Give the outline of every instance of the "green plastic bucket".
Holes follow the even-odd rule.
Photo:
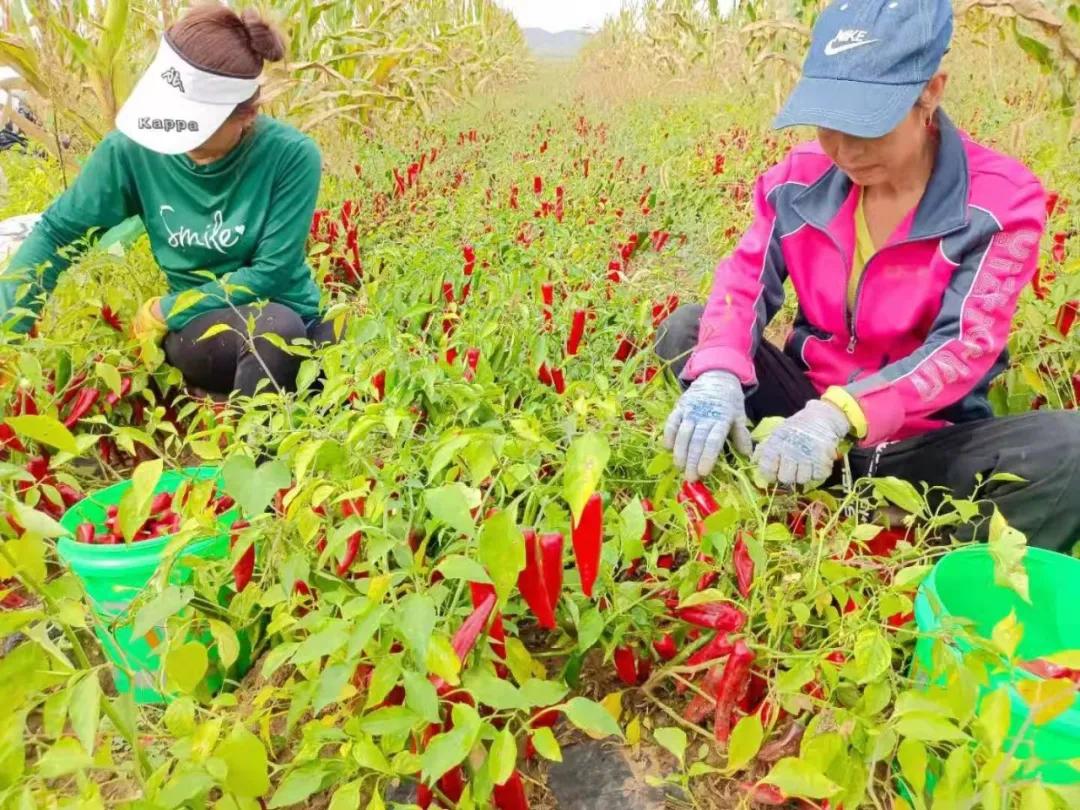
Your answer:
[[[1029,578],[1030,605],[1010,589],[994,584],[993,561],[986,545],[977,544],[951,552],[939,560],[920,588],[913,607],[920,635],[915,649],[914,675],[932,672],[932,650],[947,617],[965,618],[975,623],[970,632],[988,640],[995,625],[1014,611],[1024,633],[1016,654],[1022,660],[1038,659],[1065,650],[1080,649],[1080,616],[1075,608],[1080,589],[1080,560],[1043,549],[1027,548],[1024,564]],[[1080,694],[1071,708],[1043,726],[1030,725],[1018,747],[1018,758],[1024,762],[1018,778],[1041,778],[1046,784],[1076,784],[1080,773],[1067,763],[1080,757]],[[1015,688],[1010,687],[1011,715],[1008,746],[1016,740],[1030,712]],[[1020,679],[1036,679],[1025,671],[992,673],[987,685],[979,687],[981,696],[997,690],[1001,685]],[[947,646],[956,656],[964,656],[972,647],[964,638],[952,637]]]
[[[59,523],[70,534],[57,540],[58,555],[83,583],[93,610],[99,619],[94,629],[113,666],[116,689],[123,694],[132,690],[138,703],[165,703],[168,698],[160,689],[160,654],[166,639],[165,626],[154,627],[144,636],[134,638],[128,614],[130,605],[157,572],[171,538],[166,537],[125,545],[89,545],[76,542],[73,537],[77,526],[87,521],[102,526],[109,506],[118,504],[132,484],[127,480],[89,495],[66,512]],[[184,564],[184,558],[195,557],[210,560],[224,559],[229,553],[229,534],[226,528],[236,519],[237,510],[233,509],[218,518],[222,533],[192,542],[178,554],[170,572],[169,583],[180,585],[191,579],[191,567]],[[201,467],[163,473],[153,492],[176,492],[183,482],[219,479],[219,469]],[[223,678],[212,669],[206,683],[213,692],[221,688]],[[250,653],[245,640],[241,638],[239,668]]]

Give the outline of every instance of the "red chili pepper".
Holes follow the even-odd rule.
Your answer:
[[[168,492],[160,492],[153,499],[150,506],[150,515],[158,515],[170,509],[172,505],[173,495]]]
[[[600,493],[593,493],[588,500],[582,513],[580,521],[573,527],[572,540],[577,567],[580,575],[582,591],[588,597],[592,597],[594,584],[597,578],[601,556],[603,528],[602,524],[603,512],[603,502]]]
[[[1063,337],[1067,337],[1080,314],[1080,299],[1067,301],[1061,305],[1057,316],[1056,327]]]
[[[110,392],[106,398],[106,406],[109,408],[115,407],[123,398],[127,397],[131,390],[132,386],[132,379],[129,377],[124,377],[121,381],[120,392]]]
[[[255,561],[255,554],[254,543],[251,543],[234,565],[232,570],[235,590],[239,593],[245,589],[252,578]],[[251,524],[246,520],[236,520],[231,527],[230,548],[234,547],[239,538],[239,533]],[[294,592],[301,592],[308,596],[311,592],[301,580],[297,580]],[[299,587],[303,583],[303,590]]]
[[[1037,266],[1031,282],[1033,291],[1038,300],[1044,300],[1048,294],[1048,290],[1043,285],[1041,276],[1042,268]]]
[[[908,612],[906,613],[897,613],[892,615],[887,618],[887,623],[891,628],[898,629],[903,627],[913,622],[915,617],[913,612]]]
[[[116,331],[122,333],[123,331],[123,327],[119,317],[108,305],[103,305],[100,311],[102,319],[107,325]]]
[[[465,379],[470,382],[474,379],[480,356],[480,349],[476,348],[471,348],[466,351],[465,359],[466,367],[464,375]]]
[[[487,625],[488,620],[496,605],[496,596],[493,592],[478,606],[472,612],[452,638],[451,645],[460,660],[464,662],[475,645],[477,640]]]
[[[13,415],[38,415],[38,408],[32,395],[26,387],[20,386],[17,390],[15,403],[13,409]]]
[[[1076,407],[1080,407],[1080,371],[1072,376],[1071,380],[1074,397],[1074,403]]]
[[[385,396],[385,389],[386,375],[384,371],[380,371],[371,377],[371,382],[377,395],[376,401],[382,401]]]
[[[339,577],[343,577],[349,570],[352,566],[356,558],[361,547],[362,533],[358,531],[354,533],[347,538],[345,551],[335,571]]]
[[[541,290],[543,306],[543,314],[546,328],[550,330],[553,318],[553,305],[554,287],[553,283],[547,282],[541,284]]]
[[[1080,669],[1074,669],[1043,659],[1018,662],[1018,667],[1037,677],[1047,679],[1065,679],[1070,680],[1080,686]]]
[[[561,395],[565,393],[566,387],[565,378],[562,369],[558,368],[551,368],[551,375],[554,388],[557,394]]]
[[[563,571],[562,562],[564,539],[562,533],[550,533],[540,537],[530,528],[522,532],[525,541],[526,563],[518,578],[519,591],[543,628],[554,629],[557,625],[555,609],[560,596]]]
[[[439,789],[447,798],[456,804],[461,799],[465,786],[464,772],[461,766],[456,766],[441,777],[438,782]]]
[[[1049,221],[1053,216],[1059,200],[1059,194],[1056,192],[1051,192],[1047,195],[1046,202],[1046,216]]]
[[[96,533],[96,529],[93,523],[86,522],[79,525],[76,530],[75,538],[77,542],[84,544],[93,544]]]
[[[750,671],[754,658],[754,654],[743,641],[739,640],[728,658],[720,684],[717,690],[717,700],[714,721],[714,737],[721,742],[727,742],[730,736],[734,708],[742,693],[748,688]]]
[[[826,660],[837,665],[842,665],[846,663],[846,655],[842,652],[837,650],[830,653],[826,656]]]
[[[533,185],[534,193],[538,195],[542,193],[543,187],[543,182],[541,177],[535,176],[533,181]]]
[[[454,287],[452,282],[442,282],[442,289],[443,295],[445,303],[453,303],[455,299],[455,294]]]
[[[32,476],[35,482],[40,482],[44,480],[48,473],[49,465],[49,458],[43,455],[28,459],[25,466],[26,471]]]
[[[571,329],[566,346],[566,354],[569,356],[574,356],[578,353],[581,341],[583,337],[586,323],[586,312],[580,309],[573,312]]]
[[[747,793],[749,799],[753,802],[761,805],[770,806],[786,806],[789,802],[788,797],[778,788],[773,785],[762,783],[755,784],[749,783],[740,783],[740,787]]]
[[[65,508],[70,508],[80,501],[84,498],[84,494],[75,489],[69,485],[62,483],[57,483],[55,486]]]
[[[712,494],[703,482],[697,481],[692,483],[684,481],[677,499],[679,503],[691,503],[697,512],[698,519],[703,520],[720,509]]]
[[[627,336],[619,335],[619,343],[613,358],[620,362],[624,362],[632,356],[636,349],[634,344]]]
[[[500,659],[506,659],[506,647],[505,643],[506,635],[501,613],[495,610],[490,627],[489,636],[492,649]],[[473,607],[479,607],[490,596],[495,594],[494,586],[482,583],[470,583],[470,591]],[[506,667],[498,662],[496,668],[498,676],[505,678],[507,673]]]
[[[737,587],[741,597],[748,598],[751,592],[755,571],[754,563],[749,554],[747,546],[740,531],[736,539],[733,551],[733,563],[736,573]]]
[[[716,695],[723,678],[724,667],[718,664],[709,669],[706,674],[701,686],[701,694],[696,694],[683,712],[683,717],[690,722],[699,723],[707,717],[716,704]]]
[[[0,447],[12,451],[25,454],[27,451],[20,439],[16,436],[13,429],[6,423],[0,421]]]
[[[675,612],[678,618],[690,624],[723,632],[737,632],[745,626],[747,618],[743,611],[725,602],[714,602],[680,609]]]
[[[541,363],[541,364],[538,370],[538,380],[544,385],[551,387],[554,383],[550,370],[546,363]]]
[[[64,425],[69,429],[74,427],[78,421],[85,417],[100,397],[100,391],[95,388],[84,388],[80,392],[72,408],[67,417],[64,421]]]
[[[1064,263],[1066,256],[1065,243],[1066,235],[1064,232],[1054,233],[1051,254],[1054,261],[1058,263]]]
[[[476,260],[476,255],[472,246],[466,243],[462,248],[462,252],[464,260],[464,266],[463,271],[465,276],[471,276],[474,271]]]
[[[523,781],[518,771],[514,771],[509,780],[504,784],[495,786],[493,792],[494,805],[497,810],[530,810]]]
[[[235,505],[234,499],[230,496],[224,495],[215,503],[214,511],[216,515],[222,515]]]
[[[653,648],[662,661],[669,661],[676,657],[678,653],[678,648],[675,639],[670,633],[666,633],[661,638],[654,641]]]

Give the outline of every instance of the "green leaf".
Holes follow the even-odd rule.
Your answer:
[[[1040,784],[1033,784],[1025,788],[1021,794],[1019,810],[1055,810],[1057,805],[1053,797],[1047,789]]]
[[[120,373],[115,366],[102,362],[98,362],[95,366],[95,371],[98,377],[104,381],[112,393],[119,395],[121,390],[122,380]]]
[[[532,735],[532,743],[534,748],[541,756],[550,761],[557,762],[562,762],[563,758],[560,746],[551,728],[546,727],[542,727],[535,730]]]
[[[637,498],[632,498],[620,513],[620,531],[621,553],[623,560],[628,561],[643,557],[645,549],[642,540],[645,531],[647,519],[641,501]]]
[[[854,647],[854,662],[857,669],[860,674],[859,683],[867,683],[875,680],[890,670],[892,658],[892,649],[888,642],[879,630],[872,628],[867,628],[860,632],[856,639]]]
[[[412,651],[418,665],[426,667],[426,653],[437,619],[436,610],[431,597],[414,592],[401,600],[397,629]]]
[[[606,437],[597,433],[589,433],[574,439],[569,448],[563,473],[563,496],[570,506],[574,524],[578,524],[587,501],[596,490],[610,456],[610,447]]]
[[[903,777],[914,790],[917,795],[922,795],[925,785],[928,762],[928,757],[925,745],[917,740],[908,738],[901,741],[897,751],[897,757],[900,764]]]
[[[448,771],[463,762],[475,744],[481,727],[481,721],[475,710],[470,707],[455,703],[452,714],[454,724],[451,731],[437,735],[431,740],[421,756],[421,768],[423,781],[430,783],[438,779]]]
[[[192,734],[195,728],[195,705],[192,699],[185,697],[181,697],[170,702],[164,714],[165,727],[173,737],[181,738]]]
[[[215,755],[226,763],[228,770],[224,783],[224,788],[237,797],[256,798],[265,795],[270,789],[268,757],[264,746],[259,738],[241,725],[237,725],[228,738],[218,745]]]
[[[580,651],[586,652],[602,637],[605,627],[605,622],[598,609],[590,606],[582,615],[578,627],[578,647]]]
[[[440,719],[438,694],[434,685],[424,676],[416,672],[406,671],[403,676],[406,693],[405,705],[414,711],[420,717],[430,723],[438,723]]]
[[[776,786],[787,796],[792,797],[819,799],[831,797],[839,790],[839,786],[806,762],[794,757],[785,757],[776,763],[763,781]]]
[[[525,709],[526,707],[519,690],[506,680],[499,678],[487,670],[474,669],[466,674],[464,680],[464,686],[470,692],[477,702],[500,711]]]
[[[420,720],[412,710],[406,707],[391,706],[378,709],[358,719],[358,726],[361,731],[374,736],[391,735],[398,735],[410,731]]]
[[[223,667],[230,668],[238,659],[240,648],[239,639],[231,626],[224,622],[209,618],[209,628],[216,645],[218,657]]]
[[[303,802],[322,788],[323,782],[327,774],[324,764],[320,761],[303,765],[287,774],[275,792],[268,805],[269,809],[285,807]]]
[[[1012,659],[1023,636],[1023,627],[1017,620],[1015,610],[1010,610],[1009,614],[995,625],[991,634],[991,638],[995,645],[1007,658]]]
[[[256,468],[255,462],[247,455],[237,454],[227,459],[221,471],[225,492],[235,499],[245,515],[251,517],[263,513],[270,504],[278,491],[289,487],[292,483],[291,473],[287,465],[279,460],[268,461]]]
[[[1012,589],[1026,602],[1030,603],[1028,574],[1024,564],[1027,547],[1027,538],[1022,532],[1010,526],[996,507],[990,521],[988,546],[994,565],[994,584]]]
[[[391,773],[391,766],[379,746],[366,736],[360,736],[353,740],[352,751],[353,757],[361,767],[366,768],[382,773]]]
[[[80,454],[79,447],[74,436],[62,423],[51,417],[43,415],[8,416],[5,421],[20,438],[29,438],[36,442],[50,446],[61,452],[68,453],[75,456]]]
[[[460,483],[454,483],[425,491],[424,496],[425,505],[435,519],[469,538],[475,534],[475,522],[470,512],[481,504],[481,493]]]
[[[581,730],[599,736],[611,736],[622,737],[622,732],[615,720],[602,705],[582,697],[575,697],[565,705],[564,710],[568,720],[576,727]]]
[[[873,480],[874,488],[877,495],[887,500],[910,514],[920,514],[924,507],[924,500],[914,485],[907,481],[893,477],[885,477]]]
[[[728,757],[727,768],[730,772],[740,770],[757,755],[763,740],[764,732],[759,713],[755,712],[742,718],[731,731],[728,749]]]
[[[461,555],[448,555],[435,568],[445,579],[490,584],[491,580],[481,564],[475,560]]]
[[[141,638],[153,629],[164,626],[168,618],[176,614],[189,604],[194,597],[194,592],[192,588],[183,588],[173,585],[169,585],[159,594],[139,609],[135,616],[131,629],[131,635],[136,638]]]
[[[41,758],[36,764],[35,771],[41,777],[47,779],[54,779],[81,770],[87,769],[93,765],[93,761],[78,740],[70,737],[61,737]]]
[[[186,693],[193,693],[206,674],[209,662],[206,648],[198,642],[192,641],[170,650],[165,659],[165,671],[170,682],[180,691]]]
[[[88,754],[93,755],[100,717],[100,702],[102,694],[96,670],[92,671],[78,683],[72,691],[69,716],[74,732]]]
[[[910,712],[894,721],[895,730],[902,736],[926,742],[937,742],[950,741],[959,742],[967,739],[967,735],[953,723],[939,715],[922,712]]]
[[[508,728],[504,728],[497,735],[491,746],[488,758],[489,774],[495,785],[502,785],[510,778],[514,771],[518,753],[516,740],[512,732]]]
[[[1062,678],[1023,680],[1016,684],[1016,688],[1031,712],[1033,722],[1037,726],[1045,725],[1058,717],[1073,706],[1076,696],[1076,689],[1071,680]]]
[[[1011,703],[1008,687],[1002,686],[984,697],[979,706],[977,723],[990,750],[995,753],[1002,750],[1009,728],[1011,716]]]
[[[43,512],[29,507],[17,500],[11,500],[9,505],[15,517],[26,533],[41,538],[53,538],[62,537],[70,534],[57,522]]]
[[[318,660],[325,656],[330,655],[342,649],[348,641],[348,630],[343,626],[336,624],[310,636],[302,642],[293,657],[293,664],[301,665]]]
[[[565,684],[557,681],[541,680],[534,678],[529,678],[520,686],[520,693],[525,708],[544,708],[552,706],[560,702],[566,696],[568,689]]]
[[[314,696],[312,706],[315,713],[319,713],[328,706],[338,701],[341,697],[343,690],[357,668],[353,665],[338,663],[326,667],[318,678],[318,687]]]
[[[657,729],[653,733],[653,737],[657,743],[668,751],[682,764],[684,760],[687,746],[687,735],[681,728],[675,727],[662,727]]]
[[[524,539],[510,511],[500,510],[487,519],[482,526],[478,542],[478,557],[490,576],[500,602],[505,602],[514,590],[519,575],[525,566],[525,546]]]
[[[130,543],[136,534],[149,518],[151,502],[154,497],[154,492],[163,471],[163,462],[160,458],[140,463],[133,472],[131,487],[124,493],[119,503],[118,524],[125,539]]]
[[[362,780],[354,780],[343,785],[336,789],[331,799],[328,810],[356,810],[360,807]]]

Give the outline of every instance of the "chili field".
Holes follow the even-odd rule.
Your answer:
[[[980,504],[927,494],[898,480],[859,481],[844,491],[787,492],[760,487],[747,460],[729,459],[702,485],[685,486],[658,437],[680,389],[650,352],[656,326],[679,304],[705,300],[715,265],[749,224],[752,181],[804,134],[770,132],[774,90],[649,81],[566,65],[540,65],[529,82],[486,92],[416,123],[314,130],[326,157],[320,208],[311,227],[310,258],[341,340],[315,354],[304,346],[298,393],[215,403],[185,393],[177,372],[137,348],[127,332],[139,303],[164,289],[146,243],[90,251],[63,279],[33,337],[1,336],[0,558],[0,808],[555,807],[548,771],[591,740],[658,762],[650,778],[676,807],[1078,807],[1076,786],[1046,785],[1025,775],[1010,739],[1007,687],[983,695],[988,672],[1009,668],[1024,627],[1006,619],[963,660],[948,656],[944,634],[936,640],[932,681],[912,673],[914,592]],[[1032,65],[1014,90],[989,91],[983,61],[956,68],[946,107],[963,128],[1027,161],[1052,193],[1039,282],[1023,294],[1008,371],[993,388],[999,412],[1077,407],[1080,396],[1080,177],[1075,126],[1048,107],[1049,90]],[[135,551],[141,534],[167,536],[158,568],[121,616],[94,613],[82,583],[56,551],[71,530],[58,521],[86,495],[123,480],[134,483],[109,520],[82,538]],[[50,156],[12,151],[0,155],[7,188],[0,217],[37,212],[62,188],[63,171]],[[136,703],[98,636],[122,630],[151,640],[161,664],[151,684],[169,703]],[[991,543],[1001,581],[1023,591],[1024,537],[995,520]],[[163,473],[193,467],[221,468],[220,483],[154,502]],[[1072,705],[1052,685],[1024,695],[1038,725]],[[222,554],[191,558],[187,544],[222,530],[232,538]],[[783,340],[791,305],[769,337]]]

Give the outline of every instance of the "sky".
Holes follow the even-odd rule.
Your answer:
[[[496,0],[499,4],[513,13],[522,27],[537,27],[553,32],[589,27],[598,28],[609,14],[616,13],[623,4],[623,0]]]

